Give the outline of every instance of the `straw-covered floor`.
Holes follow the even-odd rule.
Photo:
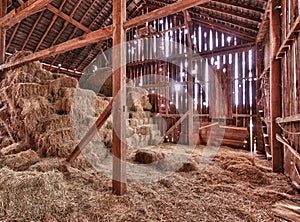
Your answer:
[[[176,173],[160,181],[147,184],[130,184],[126,195],[121,197],[113,195],[111,189],[111,179],[104,176],[90,168],[84,171],[73,168],[67,174],[59,171],[60,159],[45,159],[36,166],[22,172],[16,172],[5,167],[0,170],[0,221],[137,221],[278,221],[283,221],[273,216],[272,205],[277,201],[285,199],[299,202],[299,197],[284,175],[272,173],[269,162],[260,156],[253,159],[247,151],[239,151],[223,146],[208,166],[198,171]]]
[[[87,148],[74,163],[73,167],[66,169],[62,163],[83,135],[103,111],[109,102],[109,98],[99,96],[91,90],[78,88],[78,83],[76,79],[60,74],[54,74],[44,70],[38,61],[7,72],[0,84],[0,221],[150,221],[281,221],[272,214],[273,205],[280,200],[300,202],[300,198],[284,175],[272,173],[269,162],[260,156],[253,158],[245,151],[234,150],[223,146],[211,161],[205,154],[215,149],[199,147],[195,151],[189,147],[164,144],[145,149],[141,148],[161,140],[157,126],[150,121],[150,106],[145,92],[139,88],[139,93],[131,84],[127,86],[128,96],[132,103],[127,137],[128,149],[128,181],[137,183],[129,183],[127,195],[120,197],[112,194],[110,173],[111,163],[110,153],[112,125],[111,120],[106,123],[99,132],[100,140],[92,140]],[[15,61],[29,53],[21,52],[12,56],[8,61]],[[153,177],[165,175],[166,171],[170,175],[154,182]],[[96,171],[91,164],[105,174]],[[142,97],[137,103],[135,97]]]

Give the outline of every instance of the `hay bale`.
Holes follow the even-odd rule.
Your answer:
[[[150,150],[144,149],[138,149],[136,152],[135,157],[135,161],[139,162],[143,164],[148,164],[156,162],[165,158],[165,154],[162,152]]]
[[[13,144],[6,146],[5,147],[1,149],[0,153],[3,155],[17,154],[18,153],[24,150],[24,147],[19,143],[13,143]]]
[[[6,157],[5,157],[4,161],[4,165],[14,170],[21,171],[28,169],[30,166],[38,162],[40,159],[36,152],[30,149],[31,150],[24,151],[17,154],[13,154]]]
[[[5,218],[10,221],[37,221],[42,219],[48,214],[54,215],[58,218],[62,218],[67,214],[66,193],[67,191],[62,174],[53,172],[42,173],[32,172],[31,173],[25,172],[17,173],[7,168],[2,168],[0,171],[0,217]]]
[[[136,129],[137,134],[142,135],[150,135],[151,133],[151,129],[149,125],[147,125],[149,126],[145,125],[137,128]]]
[[[181,172],[185,172],[198,171],[199,169],[199,162],[198,164],[195,160],[191,159],[189,160],[183,164],[181,168],[177,171]]]

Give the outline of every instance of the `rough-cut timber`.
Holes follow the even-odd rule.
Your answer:
[[[55,55],[59,54],[89,45],[93,43],[101,41],[111,37],[112,33],[111,30],[112,26],[108,26],[108,27],[94,31],[85,35],[65,42],[58,45],[53,46],[49,48],[35,53],[27,56],[17,61],[13,62],[9,62],[3,65],[0,65],[0,70],[3,70],[19,66],[20,65],[30,62],[46,58]]]
[[[193,7],[204,3],[210,1],[208,0],[183,0],[172,4],[155,10],[151,12],[134,18],[126,22],[125,21],[124,28],[127,29],[132,28],[136,26],[141,25],[147,22],[167,16]]]
[[[270,13],[270,26],[271,48],[270,81],[270,92],[271,102],[270,100],[271,108],[270,106],[271,112],[271,140],[272,158],[273,172],[281,172],[283,169],[283,151],[282,146],[280,142],[276,140],[276,134],[279,133],[280,135],[280,128],[276,122],[276,118],[281,116],[281,67],[280,60],[276,60],[276,55],[279,49],[280,45],[280,12],[278,9],[278,4],[276,0],[272,0],[270,8],[271,12]]]
[[[23,4],[18,8],[13,10],[5,16],[4,17],[0,19],[0,26],[6,28],[8,28],[23,20],[25,18],[35,13],[44,7],[52,1],[53,0],[29,0]]]
[[[67,21],[72,24],[76,27],[82,30],[87,33],[91,32],[91,30],[75,20],[75,19],[72,18],[58,9],[53,6],[49,4],[49,5],[46,6],[48,10],[52,12],[56,15],[62,18],[66,21]]]
[[[126,129],[125,115],[126,109],[126,34],[123,25],[126,20],[126,0],[113,0],[113,49],[112,53],[113,67],[114,74],[113,75],[113,95],[115,99],[112,115],[113,117],[113,143],[112,147],[113,161],[113,175],[112,188],[114,193],[118,195],[123,195],[126,191],[126,151],[127,147],[125,139]]]

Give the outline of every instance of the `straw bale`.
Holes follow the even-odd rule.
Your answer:
[[[177,171],[182,172],[198,171],[199,169],[199,163],[192,159],[188,160],[187,162],[183,163],[182,167]]]
[[[145,125],[138,127],[136,130],[137,134],[144,135],[150,135],[151,134],[151,130],[150,125]]]
[[[63,128],[55,131],[47,131],[44,133],[39,135],[36,140],[37,148],[37,152],[38,152],[40,156],[45,157],[53,156],[58,157],[67,157],[72,151],[76,143],[74,130],[71,128]]]
[[[40,173],[32,172],[31,173],[25,172],[16,173],[13,171],[3,167],[0,171],[0,188],[0,217],[5,218],[9,221],[37,221],[43,219],[46,215],[50,214],[55,217],[59,217],[63,218],[67,213],[68,208],[66,202],[67,202],[66,193],[67,191],[62,174],[53,172]]]
[[[135,161],[137,161],[144,164],[148,164],[156,162],[165,158],[165,153],[148,149],[138,149],[136,152],[135,157]]]
[[[15,89],[13,93],[15,96],[15,98],[23,98],[35,96],[41,96],[46,97],[48,94],[48,87],[44,85],[42,85],[35,83],[19,83],[14,86],[14,90]]]
[[[7,155],[21,153],[19,152],[23,151],[24,147],[19,143],[15,143],[11,144],[7,146],[2,146],[5,147],[1,149],[0,152],[3,155]]]
[[[21,171],[28,169],[29,167],[39,161],[39,157],[36,152],[30,149],[26,151],[23,151],[17,154],[13,154],[6,157],[4,161],[4,165],[14,170]]]

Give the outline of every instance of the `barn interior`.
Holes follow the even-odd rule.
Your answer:
[[[297,59],[299,55],[300,0],[126,0],[0,0],[0,199],[0,221],[246,221],[300,221],[300,97],[299,93],[300,69]]]

